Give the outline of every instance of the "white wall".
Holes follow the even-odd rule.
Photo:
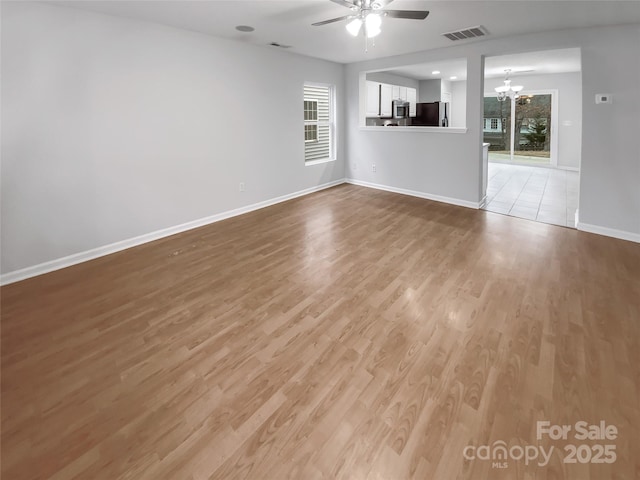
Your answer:
[[[580,228],[612,233],[621,232],[630,238],[640,239],[640,144],[637,140],[640,99],[637,92],[640,81],[640,58],[636,52],[640,39],[640,25],[576,29],[487,40],[411,54],[351,64],[347,67],[348,176],[358,181],[372,183],[392,188],[411,190],[427,196],[440,196],[464,202],[476,203],[480,201],[483,77],[483,57],[488,56],[566,48],[582,48],[582,126],[580,201]],[[379,131],[358,128],[358,72],[457,58],[467,57],[466,133]],[[594,99],[596,92],[613,94],[613,105],[595,105]],[[377,172],[372,172],[371,165],[375,163]]]
[[[452,127],[465,127],[466,125],[465,118],[466,120],[466,81],[456,81],[451,83],[451,112],[449,125]]]
[[[338,105],[343,105],[344,66],[283,52],[270,47],[257,47],[154,24],[45,4],[2,2],[2,273],[13,271],[344,178],[342,108],[338,108],[338,161],[305,167],[302,120],[303,82],[308,81],[336,84]],[[246,182],[246,192],[239,193],[239,182]]]
[[[640,60],[635,50],[640,41],[640,26],[579,29],[483,41],[344,66],[271,49],[252,46],[167,27],[58,6],[24,2],[2,2],[2,273],[10,272],[180,224],[341,179],[345,176],[345,156],[349,159],[348,178],[473,204],[480,200],[483,77],[483,57],[557,48],[581,47],[583,76],[582,103],[583,118],[580,214],[582,228],[603,232],[626,232],[630,238],[640,238],[640,144],[637,140],[639,109]],[[461,57],[467,58],[466,134],[366,130],[358,127],[358,73]],[[300,119],[303,81],[336,83],[338,104],[338,162],[304,167]],[[613,105],[594,105],[595,93],[613,94]],[[238,182],[246,182],[247,192],[238,193]],[[343,119],[342,102],[347,103]]]
[[[579,168],[580,164],[582,134],[582,77],[580,72],[540,75],[519,75],[516,82],[524,86],[523,94],[541,90],[558,90],[558,167]],[[505,85],[502,78],[485,79],[485,93],[491,94],[495,93],[494,87]]]
[[[636,48],[640,43],[640,25],[602,30],[599,35],[589,39],[582,51],[583,105],[583,120],[580,189],[580,222],[589,225],[640,234],[640,147],[638,121],[640,117],[640,97],[637,90],[640,85],[640,57]],[[595,96],[599,93],[613,94],[613,104],[595,104]]]
[[[421,80],[419,83],[419,90],[418,101],[421,103],[427,103],[431,102],[440,101],[441,97],[441,79],[431,79],[429,80]]]
[[[451,98],[451,81],[442,79],[441,82],[441,96],[440,101],[447,102],[449,102]]]
[[[456,83],[443,79],[430,79],[426,80],[421,80],[419,83],[420,87],[419,102],[435,102],[437,101],[450,102],[452,93],[452,83]]]

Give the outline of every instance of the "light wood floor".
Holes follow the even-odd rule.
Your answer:
[[[568,479],[591,480],[640,478],[640,245],[535,222],[348,185],[344,185],[2,288],[2,479],[317,479]],[[492,461],[464,459],[465,448],[501,441],[509,445],[555,447],[548,466],[510,459],[506,469],[492,468]],[[620,432],[614,441],[536,440],[536,421],[560,424],[607,422]],[[610,464],[565,464],[565,444],[614,444],[617,460]]]

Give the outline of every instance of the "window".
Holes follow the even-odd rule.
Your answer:
[[[498,119],[496,118],[492,118],[491,121],[491,129],[493,130],[497,130],[498,128]]]
[[[318,129],[317,125],[305,125],[305,142],[318,142]]]
[[[332,160],[335,158],[333,145],[334,143],[334,119],[333,121],[334,102],[333,87],[328,85],[308,84],[304,84],[304,103],[303,107],[304,119],[304,130],[305,162],[310,162],[326,160]]]
[[[318,142],[318,127],[317,123],[318,119],[318,102],[315,100],[306,100],[305,98],[304,102],[305,138],[305,142]]]

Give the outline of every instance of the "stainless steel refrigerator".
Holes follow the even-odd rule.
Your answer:
[[[445,127],[449,126],[449,102],[432,102],[428,103],[416,103],[416,116],[411,119],[411,125],[422,126],[434,126]]]

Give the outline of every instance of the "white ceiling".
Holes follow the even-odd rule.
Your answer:
[[[376,46],[365,53],[363,37],[353,38],[344,30],[344,21],[314,28],[311,23],[348,14],[348,9],[327,0],[137,0],[110,1],[76,0],[53,2],[84,9],[163,24],[212,35],[262,45],[274,42],[293,46],[288,51],[342,63],[347,63],[449,46],[455,44],[441,35],[442,33],[483,24],[491,34],[488,38],[577,27],[640,23],[640,1],[590,1],[500,0],[496,1],[466,0],[427,1],[423,0],[395,0],[387,9],[412,10],[429,10],[430,14],[425,21],[384,18],[382,32],[376,39]],[[236,25],[249,25],[256,28],[253,33],[241,33],[235,30]],[[455,43],[479,41],[472,39]]]
[[[485,78],[498,77],[504,77],[506,68],[512,71],[511,77],[546,74],[573,72],[579,72],[581,68],[580,50],[576,48],[533,52],[511,55],[489,57],[485,58]],[[452,75],[456,77],[455,81],[466,80],[467,74],[466,59],[452,59],[444,61],[425,63],[385,70],[384,72],[418,80],[437,79],[451,80]],[[433,71],[439,71],[439,74],[434,74]]]
[[[412,65],[387,70],[384,72],[417,80],[438,79],[442,79],[449,80],[451,76],[456,76],[456,81],[466,80],[467,72],[467,63],[466,59],[453,59],[442,61]],[[431,73],[435,71],[441,72],[436,74]]]
[[[581,71],[581,62],[580,51],[577,47],[571,49],[561,49],[546,51],[524,53],[520,54],[489,57],[485,58],[485,78],[498,77],[504,77],[506,68],[512,71],[512,77],[524,75],[532,75],[575,72]]]

